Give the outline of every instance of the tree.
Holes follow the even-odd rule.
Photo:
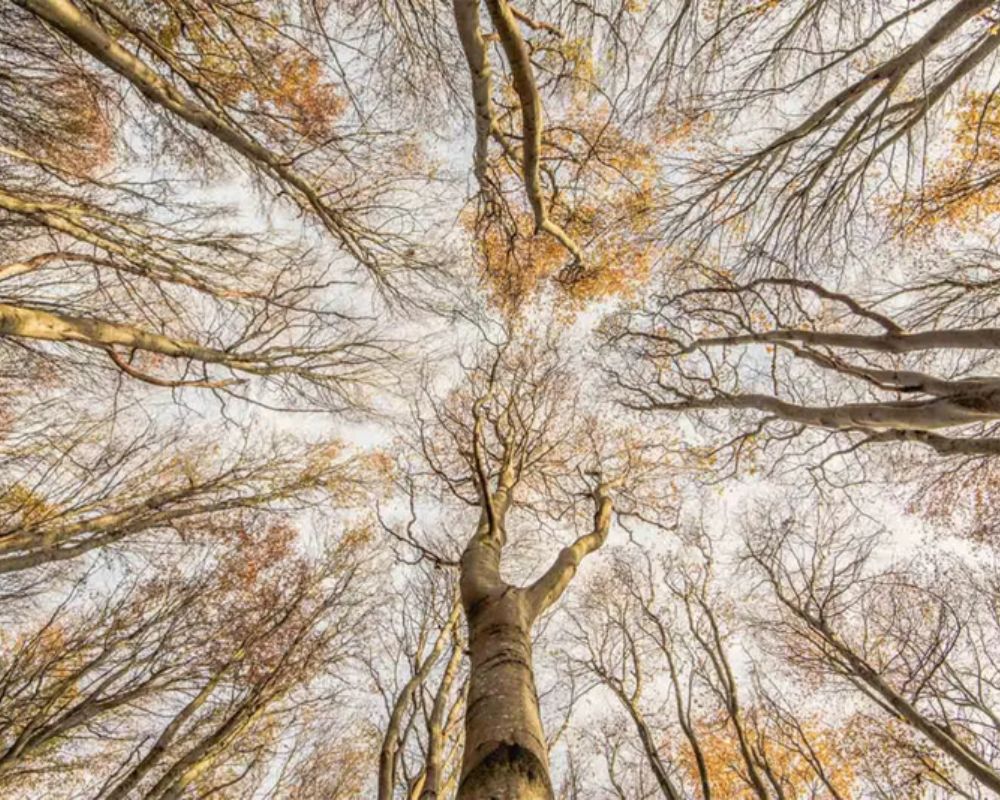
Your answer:
[[[372,371],[389,355],[388,343],[344,301],[327,294],[349,283],[329,259],[318,258],[308,238],[223,224],[232,208],[182,197],[191,187],[183,174],[166,179],[133,174],[143,158],[142,137],[164,135],[169,149],[179,136],[187,169],[211,169],[211,151],[141,111],[111,74],[93,70],[90,57],[74,52],[34,17],[8,5],[3,9],[7,76],[3,84],[11,99],[0,158],[5,254],[0,271],[3,292],[0,327],[7,343],[39,348],[43,342],[66,343],[63,353],[89,371],[101,364],[127,377],[166,387],[200,387],[228,395],[262,397],[248,382],[273,388],[286,401],[344,409],[359,402],[357,387],[372,381]],[[265,8],[243,16],[221,5],[205,12],[214,19],[188,19],[195,11],[181,5],[148,11],[162,41],[134,32],[152,48],[195,46],[194,65],[173,67],[210,102],[234,114],[251,88],[263,94],[240,112],[286,147],[327,142],[342,103],[303,44],[286,37],[278,47]],[[35,8],[72,19],[99,38],[108,36],[71,3]],[[13,99],[24,95],[45,108],[46,134],[37,132],[39,112]],[[235,73],[227,75],[211,65],[225,61]],[[225,27],[231,38],[220,43],[215,36]],[[107,5],[102,13],[121,18],[121,12]],[[254,74],[240,75],[241,63]]]
[[[263,506],[305,507],[316,502],[335,500],[346,506],[357,498],[367,480],[364,460],[358,461],[334,444],[302,449],[277,445],[271,453],[258,443],[246,442],[244,451],[229,454],[193,449],[178,433],[170,439],[149,435],[123,441],[101,440],[109,432],[103,425],[79,431],[79,439],[64,441],[57,430],[47,444],[37,443],[38,452],[16,458],[4,486],[0,510],[0,574],[13,573],[73,559],[100,548],[106,548],[138,535],[159,536],[151,541],[154,548],[185,540],[188,527],[213,525],[223,530],[239,519],[242,512]]]
[[[450,795],[457,781],[462,742],[461,726],[467,680],[463,667],[465,648],[459,624],[461,607],[452,571],[428,570],[426,574],[416,576],[422,583],[405,585],[398,601],[388,605],[385,621],[380,627],[392,636],[376,635],[380,643],[379,653],[388,663],[374,660],[366,666],[383,697],[387,719],[381,733],[378,774],[378,796],[380,800],[392,800],[400,787],[405,797],[417,800],[433,800]],[[422,600],[417,604],[411,603],[414,596]]]
[[[120,79],[105,84],[121,98],[130,86],[165,119],[173,135],[178,133],[192,145],[202,133],[317,220],[346,253],[381,282],[388,282],[394,271],[417,264],[411,253],[415,245],[384,224],[401,210],[389,204],[391,182],[364,181],[358,192],[354,187],[358,163],[385,166],[402,161],[387,161],[378,141],[357,132],[343,116],[350,106],[315,51],[311,39],[322,46],[325,36],[320,7],[284,11],[279,5],[260,4],[245,13],[224,3],[210,3],[200,10],[183,3],[165,3],[140,14],[108,2],[77,4],[60,1],[17,3],[24,10],[15,23],[17,30],[41,23],[79,48]],[[298,29],[298,35],[275,36],[278,24],[287,32]],[[87,71],[97,71],[92,60]]]
[[[889,739],[889,730],[845,706],[839,713],[808,699],[818,688],[789,680],[780,650],[770,656],[751,635],[740,592],[726,592],[726,565],[716,561],[708,535],[689,531],[683,535],[688,548],[657,563],[644,553],[620,547],[608,568],[593,579],[581,603],[574,604],[568,654],[576,668],[609,693],[623,713],[622,726],[635,752],[628,762],[628,770],[609,762],[609,771],[621,797],[642,796],[640,775],[648,772],[657,788],[651,795],[664,798],[773,798],[903,796],[918,782],[924,764],[912,758],[897,758],[890,774],[879,774],[857,737],[862,736],[872,750]]]
[[[181,131],[145,115],[113,75],[101,71],[33,16],[8,3],[2,10],[4,124],[0,133],[0,358],[5,406],[2,443],[5,474],[0,486],[2,572],[8,574],[71,560],[142,533],[180,527],[193,517],[304,500],[330,490],[336,444],[250,441],[248,432],[205,448],[183,416],[209,393],[230,423],[242,412],[243,402],[297,410],[354,411],[364,404],[395,348],[343,297],[350,282],[315,251],[311,237],[231,224],[232,207],[183,196],[192,186],[181,174],[164,178],[139,168],[149,153],[144,137],[154,137],[192,168],[211,168],[211,155]],[[240,105],[246,87],[257,81],[263,93],[246,112],[268,131],[274,145],[314,146],[330,136],[342,104],[303,43],[264,34],[276,21],[219,7],[213,23],[178,5],[172,18],[163,8],[148,12],[163,27],[160,48],[187,36],[201,48],[194,60],[213,78],[214,101]],[[216,66],[243,46],[262,60],[244,62],[253,75],[222,74]],[[88,26],[84,11],[66,3],[49,7]],[[224,19],[234,24],[222,51],[212,41]],[[245,416],[232,430],[252,427]],[[37,574],[15,580],[39,582]]]
[[[989,290],[988,253],[969,261],[969,279],[959,291],[956,280],[932,273],[918,284],[868,297],[830,289],[803,278],[768,277],[742,282],[722,271],[704,271],[709,279],[681,292],[653,297],[646,307],[610,321],[606,329],[609,374],[626,406],[648,412],[685,411],[704,421],[705,446],[719,453],[731,470],[754,469],[764,453],[777,462],[802,460],[821,471],[873,445],[922,445],[940,456],[958,456],[965,464],[964,475],[987,466],[985,457],[996,453],[995,420],[1000,416],[995,381],[990,375],[997,331],[980,313]],[[880,310],[904,295],[911,301],[902,315]],[[856,464],[851,462],[844,480],[859,477]],[[710,433],[722,429],[721,441]]]
[[[855,241],[845,229],[864,238],[863,227],[849,225],[857,217],[878,217],[888,194],[891,204],[932,204],[939,189],[925,183],[926,163],[934,158],[934,136],[947,128],[949,102],[968,94],[968,86],[987,86],[973,112],[987,113],[995,81],[993,70],[998,39],[994,5],[984,0],[950,2],[909,2],[869,5],[826,1],[795,8],[779,3],[724,3],[709,11],[713,30],[702,38],[716,45],[709,50],[714,65],[699,65],[699,70],[715,72],[722,79],[701,95],[705,111],[718,117],[723,146],[701,148],[674,211],[677,229],[691,231],[700,242],[715,239],[732,222],[740,231],[734,242],[755,266],[772,256],[788,257],[806,269]],[[789,119],[776,132],[759,124],[773,114]],[[670,47],[658,63],[662,70],[673,55]],[[692,17],[702,4],[692,3]],[[747,146],[746,130],[754,132]]]
[[[391,351],[370,324],[323,294],[347,283],[313,254],[307,240],[282,234],[235,230],[222,222],[226,206],[178,199],[184,180],[128,175],[132,142],[113,128],[134,125],[136,135],[150,127],[111,76],[98,72],[31,16],[9,5],[3,9],[6,107],[0,164],[4,262],[0,269],[3,378],[11,391],[9,431],[4,429],[2,572],[11,573],[71,559],[146,532],[182,527],[185,520],[271,504],[303,501],[306,492],[328,491],[338,446],[255,442],[206,448],[186,437],[192,432],[170,412],[164,425],[133,409],[168,393],[179,408],[198,403],[197,392],[210,392],[225,410],[238,400],[290,408],[356,409]],[[288,51],[270,52],[268,105],[273,135],[328,136],[339,102],[303,48],[286,43]],[[173,19],[202,45],[208,65],[222,56],[210,42],[212,25]],[[242,31],[263,49],[263,18],[242,20]],[[232,74],[227,90],[233,103],[242,91]],[[73,6],[52,8],[73,15]]]
[[[449,494],[479,515],[468,538],[443,544],[421,542],[419,529],[412,525],[395,537],[438,564],[458,567],[461,602],[468,628],[469,684],[464,722],[465,741],[458,798],[506,796],[553,798],[547,747],[532,668],[532,630],[539,618],[561,597],[584,559],[607,541],[616,507],[611,493],[621,491],[625,498],[636,492],[651,464],[643,461],[642,450],[592,422],[575,422],[582,412],[554,342],[543,340],[522,345],[509,341],[493,344],[486,340],[467,367],[462,385],[442,401],[425,389],[425,407],[418,408],[415,423],[419,436],[416,447],[438,492]],[[565,545],[543,574],[524,584],[512,584],[500,575],[508,540],[508,523],[525,511],[546,528],[555,521],[552,538],[568,523],[579,530],[574,541]],[[444,628],[437,634],[438,650],[444,638]]]
[[[0,781],[11,787],[35,787],[51,796],[69,796],[84,786],[104,797],[180,797],[190,785],[202,791],[220,791],[244,782],[262,782],[282,748],[281,735],[307,724],[311,705],[321,710],[336,692],[321,677],[350,656],[368,607],[357,587],[366,547],[364,532],[348,532],[331,543],[321,559],[308,561],[294,552],[295,529],[257,518],[220,547],[218,539],[206,545],[203,564],[176,562],[152,575],[132,574],[106,597],[80,602],[90,592],[97,575],[83,580],[38,624],[10,630],[15,646],[4,653]]]
[[[343,409],[359,403],[357,388],[372,380],[376,368],[389,357],[388,343],[370,328],[329,302],[317,302],[317,287],[335,285],[340,281],[301,244],[280,242],[280,237],[226,231],[215,222],[226,209],[196,204],[180,204],[171,198],[172,183],[98,180],[20,150],[2,153],[4,183],[0,206],[8,215],[3,231],[8,256],[0,271],[4,295],[0,310],[0,325],[7,347],[39,353],[75,381],[104,367],[122,377],[160,387],[209,389],[221,397],[242,396]],[[273,390],[270,397],[256,390],[263,387]]]
[[[785,647],[804,668],[836,677],[859,691],[883,712],[924,739],[967,780],[995,793],[1000,783],[995,766],[998,730],[992,709],[996,678],[995,648],[996,620],[992,607],[996,592],[994,569],[975,570],[956,560],[918,570],[907,564],[876,566],[877,534],[865,533],[856,518],[820,510],[809,534],[803,536],[801,521],[778,510],[757,517],[753,531],[746,536],[746,561],[771,591],[779,613],[772,617],[762,615],[757,623]],[[964,780],[929,758],[930,779],[961,792]],[[992,598],[983,606],[978,597]]]
[[[996,791],[995,577],[974,560],[994,559],[1000,386],[997,382],[996,110],[1000,16],[987,0],[718,0],[351,2],[248,0],[12,0],[0,6],[0,619],[0,785],[33,796],[204,800],[635,798],[977,798]],[[920,539],[928,560],[898,557]]]

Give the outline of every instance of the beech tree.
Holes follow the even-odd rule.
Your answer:
[[[947,768],[918,739],[898,730],[876,709],[874,714],[844,702],[839,711],[815,699],[836,689],[827,683],[787,673],[801,649],[769,648],[770,641],[760,639],[754,620],[768,617],[747,612],[744,591],[726,591],[731,565],[717,559],[707,533],[684,530],[685,547],[657,561],[620,547],[608,567],[588,582],[588,590],[573,608],[567,653],[573,667],[612,697],[620,712],[608,715],[608,737],[618,745],[607,754],[607,770],[620,797],[705,798],[905,797],[925,782],[949,784]],[[615,725],[625,734],[609,735]]]
[[[782,3],[722,4],[710,11],[698,3],[684,4],[690,18],[704,9],[712,27],[700,40],[713,43],[700,70],[719,77],[699,97],[703,112],[721,120],[722,146],[699,147],[674,212],[670,230],[690,232],[699,240],[717,239],[733,226],[738,232],[733,241],[754,269],[774,255],[793,258],[802,268],[820,268],[820,259],[853,246],[852,232],[865,236],[852,222],[887,215],[905,224],[959,214],[989,197],[990,180],[982,177],[978,155],[957,168],[962,177],[951,182],[927,166],[936,160],[935,138],[947,134],[958,105],[958,146],[969,148],[969,118],[988,119],[995,87],[995,59],[998,42],[994,4],[984,0],[965,2],[911,2],[872,4],[821,2],[794,8]],[[669,69],[678,42],[669,40],[657,63],[661,73]],[[759,123],[768,118],[782,121],[766,127]],[[677,15],[684,27],[696,24]]]
[[[347,285],[346,274],[313,254],[306,238],[223,225],[224,206],[184,199],[185,181],[128,174],[138,157],[130,137],[165,137],[162,147],[183,146],[181,157],[195,169],[212,169],[211,153],[175,126],[163,127],[133,103],[118,80],[93,65],[91,57],[69,50],[49,24],[8,4],[3,11],[9,113],[18,116],[5,126],[2,159],[3,192],[0,206],[5,211],[2,322],[5,341],[38,348],[41,342],[65,343],[78,371],[96,361],[130,378],[165,387],[202,387],[224,394],[245,395],[248,381],[274,386],[280,394],[340,408],[358,401],[350,387],[371,379],[371,365],[381,363],[388,351],[370,322],[355,321],[348,304],[320,291]],[[174,41],[182,29],[208,49],[193,60],[227,61],[236,72],[199,78],[182,70],[190,82],[211,95],[202,102],[238,102],[251,86],[269,94],[256,100],[265,107],[245,110],[274,132],[298,142],[327,135],[342,103],[303,47],[286,39],[287,53],[269,53],[269,74],[239,76],[240,63],[255,71],[252,48],[239,60],[231,50],[215,51],[211,31],[222,31],[227,19],[186,21],[180,6],[173,17],[160,18],[162,40]],[[244,15],[229,29],[235,38],[219,47],[249,47],[268,22]],[[69,20],[101,41],[108,38],[79,8],[67,3],[49,8],[54,20]],[[34,135],[38,109],[12,100],[29,95],[47,117],[46,135]]]
[[[155,575],[134,575],[96,602],[84,600],[94,576],[84,580],[36,625],[13,626],[8,635],[16,646],[4,654],[0,780],[7,787],[69,797],[85,786],[103,797],[180,797],[193,785],[201,791],[220,791],[246,783],[265,784],[268,768],[283,757],[282,735],[308,725],[311,705],[322,712],[334,691],[319,678],[351,655],[367,609],[363,593],[352,592],[364,554],[364,535],[354,531],[331,541],[321,560],[306,560],[294,553],[295,529],[259,518],[229,530],[226,543],[208,540],[201,565],[175,563]]]
[[[452,795],[458,780],[461,755],[461,727],[467,676],[463,668],[465,649],[460,624],[461,607],[453,574],[431,568],[416,577],[420,583],[406,585],[397,602],[388,603],[384,631],[376,634],[380,646],[378,654],[367,666],[384,701],[386,721],[381,733],[378,770],[378,797],[392,799],[401,788],[404,797],[431,800]]]
[[[284,504],[287,510],[334,499],[347,506],[368,481],[364,464],[352,458],[335,445],[310,448],[277,447],[271,454],[258,443],[247,443],[245,451],[231,455],[193,450],[182,438],[137,437],[127,441],[99,443],[107,429],[100,427],[68,445],[61,440],[31,457],[17,459],[10,467],[11,482],[4,481],[0,532],[0,574],[13,573],[71,559],[139,535],[161,537],[150,541],[154,550],[183,538],[191,523],[225,525],[243,510]]]
[[[614,516],[628,511],[649,475],[662,470],[625,431],[604,430],[585,417],[556,345],[544,339],[522,345],[507,340],[481,346],[466,368],[461,385],[443,400],[425,390],[426,401],[416,410],[417,449],[432,487],[472,509],[477,519],[462,515],[471,531],[466,538],[427,539],[414,519],[394,536],[416,556],[458,571],[458,584],[468,632],[469,680],[464,719],[464,748],[457,796],[461,798],[514,797],[553,797],[547,741],[542,724],[532,664],[532,629],[565,592],[584,559],[602,546],[609,536]],[[545,531],[545,539],[565,542],[547,570],[520,585],[502,578],[501,567],[513,523],[524,513]],[[447,626],[439,629],[423,665],[430,665],[447,641]],[[616,511],[616,494],[625,502]]]
[[[652,413],[684,411],[703,421],[704,444],[731,470],[768,468],[768,464],[804,460],[813,470],[837,473],[836,460],[850,459],[845,480],[862,475],[861,452],[875,446],[906,447],[913,443],[937,456],[956,457],[962,466],[919,463],[934,476],[959,468],[964,475],[990,469],[987,457],[995,454],[995,382],[990,373],[994,359],[996,330],[988,308],[991,254],[983,252],[970,255],[963,272],[935,270],[911,285],[866,296],[832,289],[805,278],[769,277],[744,281],[723,271],[703,270],[706,280],[676,293],[653,296],[647,306],[608,322],[605,333],[609,376],[626,406]],[[902,299],[902,312],[891,310]]]
[[[174,202],[166,184],[103,181],[18,150],[4,155],[4,190],[0,205],[9,215],[3,231],[6,259],[0,273],[4,293],[0,321],[7,345],[43,353],[58,373],[73,372],[73,381],[102,367],[127,379],[167,388],[204,388],[223,396],[262,396],[247,391],[250,381],[278,390],[264,400],[317,404],[340,409],[359,402],[356,387],[372,380],[374,370],[390,353],[370,324],[353,323],[345,310],[316,300],[315,288],[342,282],[301,245],[276,243],[277,237],[227,231],[214,222],[225,209]]]
[[[921,570],[904,563],[881,567],[874,564],[878,532],[868,534],[854,517],[817,511],[809,535],[801,535],[802,517],[782,516],[779,510],[757,516],[755,530],[746,535],[746,561],[770,590],[781,613],[758,622],[771,635],[782,640],[802,667],[836,677],[859,691],[885,713],[916,733],[956,768],[941,767],[928,758],[929,778],[960,794],[968,781],[990,791],[997,791],[996,751],[997,728],[992,706],[996,680],[995,648],[996,620],[992,605],[996,594],[994,569],[979,570],[949,559]]]
[[[8,3],[2,10],[4,121],[0,135],[0,262],[0,358],[5,406],[1,446],[5,468],[0,482],[4,573],[32,572],[4,582],[12,593],[41,580],[37,567],[75,560],[137,535],[181,529],[190,521],[268,505],[334,500],[333,464],[350,462],[337,442],[306,443],[250,436],[242,400],[268,408],[352,412],[367,403],[396,347],[345,296],[357,285],[333,259],[318,256],[314,234],[232,223],[233,207],[193,197],[184,175],[161,175],[141,162],[158,145],[189,169],[219,170],[219,158],[170,115],[180,107],[160,107],[167,117],[150,116],[120,80],[60,34],[59,19],[109,45],[108,33],[80,7],[68,3],[26,11]],[[257,132],[231,135],[269,136],[269,146],[313,148],[329,140],[345,103],[301,38],[273,39],[275,19],[221,7],[209,18],[184,5],[137,16],[106,8],[115,35],[134,35],[160,53],[218,120],[241,109]],[[191,430],[186,411],[203,403],[202,393],[217,403],[237,435],[227,442]],[[133,55],[114,51],[126,61],[150,77]],[[168,54],[175,46],[185,53],[186,67]],[[145,21],[157,31],[152,39],[136,27]]]
[[[104,83],[119,97],[132,86],[190,149],[202,134],[317,220],[347,254],[380,281],[387,281],[395,270],[416,264],[411,252],[414,244],[385,225],[385,217],[397,217],[404,209],[391,204],[392,181],[358,181],[355,169],[406,163],[386,160],[378,138],[352,134],[350,122],[341,118],[350,106],[335,84],[333,73],[315,53],[325,39],[320,7],[285,10],[265,3],[246,11],[221,3],[207,4],[203,10],[170,2],[135,15],[134,9],[106,3],[76,5],[69,2],[37,3],[17,3],[26,12],[11,20],[11,30],[29,29],[39,24],[89,55],[85,70],[116,79]]]

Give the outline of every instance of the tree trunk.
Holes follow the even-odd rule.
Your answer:
[[[468,623],[471,672],[466,721],[466,738],[458,800],[553,800],[546,745],[533,675],[530,629],[534,619],[524,592],[516,588],[502,585],[470,601],[467,597],[465,610]]]

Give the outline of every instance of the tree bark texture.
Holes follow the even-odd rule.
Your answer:
[[[471,671],[466,723],[466,740],[458,800],[550,800],[554,797],[550,778],[546,743],[541,721],[532,667],[531,627],[533,616],[525,591],[504,585],[468,603],[465,610],[468,623]]]

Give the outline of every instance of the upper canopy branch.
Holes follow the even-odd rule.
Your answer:
[[[0,304],[0,336],[82,345],[107,352],[118,367],[132,375],[132,365],[125,366],[113,349],[118,347],[227,368],[235,372],[264,377],[284,376],[323,386],[346,388],[351,379],[360,377],[359,369],[364,371],[367,358],[360,355],[363,350],[376,355],[381,348],[376,341],[332,342],[326,346],[272,347],[244,352],[217,348],[143,329],[132,325],[47,311],[37,308]],[[199,382],[191,385],[205,385],[221,387],[228,383]],[[185,382],[163,381],[161,385],[176,386]],[[148,381],[156,383],[161,380],[147,376]]]
[[[524,187],[534,219],[536,232],[545,232],[558,241],[572,256],[574,267],[582,264],[583,254],[578,244],[549,214],[541,177],[541,159],[543,126],[541,101],[528,47],[520,31],[517,20],[525,18],[504,0],[486,0],[486,6],[510,69],[514,88],[518,96],[521,112],[521,153],[520,160]],[[481,187],[487,188],[488,139],[493,136],[508,150],[507,144],[496,121],[492,103],[491,71],[485,40],[480,29],[478,0],[455,0],[453,7],[459,36],[471,74],[476,123],[474,170]],[[531,28],[541,27],[541,23],[532,21]],[[545,30],[556,31],[550,26],[545,26]]]
[[[743,284],[733,284],[699,287],[682,292],[665,299],[669,302],[674,302],[695,296],[728,295],[738,296],[747,293],[755,293],[759,289],[765,287],[782,287],[805,291],[818,297],[842,304],[857,316],[873,321],[890,333],[901,333],[903,329],[887,315],[877,312],[846,293],[831,290],[814,281],[799,278],[781,277],[767,277],[753,280]]]
[[[956,0],[914,40],[904,36],[908,28],[904,21],[931,4],[914,5],[886,20],[874,36],[867,33],[855,43],[838,38],[836,46],[824,47],[812,41],[768,47],[764,59],[778,79],[769,87],[763,66],[751,67],[731,103],[737,115],[747,112],[748,125],[767,117],[773,106],[755,107],[755,101],[768,102],[774,97],[806,91],[811,83],[817,92],[839,64],[873,62],[857,77],[817,104],[808,95],[799,106],[805,112],[795,124],[744,154],[732,148],[728,156],[716,154],[706,163],[701,177],[689,184],[693,189],[677,217],[679,231],[694,223],[710,238],[722,221],[749,221],[757,244],[767,244],[802,257],[833,237],[836,224],[853,219],[869,200],[878,201],[869,181],[883,167],[893,174],[897,164],[909,173],[922,159],[917,142],[928,137],[930,116],[974,74],[986,71],[1000,44],[1000,35],[995,26],[982,26],[984,13],[996,5],[989,0]],[[806,36],[807,29],[822,27],[819,17],[809,25],[793,11],[786,20],[767,19],[780,33],[776,40]],[[810,68],[790,73],[780,69],[780,61],[795,54]],[[886,55],[877,48],[893,27],[903,40]],[[805,4],[818,15],[830,3]]]
[[[939,327],[912,332],[905,330],[902,317],[874,311],[870,302],[797,278],[760,278],[739,285],[712,275],[713,282],[671,295],[656,296],[648,309],[624,316],[623,324],[608,326],[607,338],[622,358],[608,367],[612,379],[624,393],[622,400],[630,408],[653,411],[731,411],[728,424],[736,424],[742,432],[734,437],[731,431],[725,447],[734,451],[759,436],[785,453],[789,441],[812,429],[840,434],[862,433],[861,445],[881,441],[916,442],[946,454],[991,454],[996,449],[995,423],[1000,420],[1000,379],[994,375],[993,361],[1000,348],[1000,328],[963,326],[967,318],[948,314],[949,326],[938,316],[928,321],[919,299],[914,304],[923,315],[921,322],[936,321]],[[968,429],[967,438],[942,436],[932,432],[944,429]],[[939,300],[931,293],[926,299],[931,310]],[[809,441],[830,441],[828,433]],[[880,330],[863,332],[874,323]]]
[[[947,329],[908,333],[891,333],[872,335],[789,328],[725,336],[713,336],[694,339],[678,347],[677,356],[704,348],[778,342],[796,342],[804,344],[893,353],[904,353],[940,349],[958,349],[989,350],[1000,349],[1000,329],[993,328],[979,329]],[[654,340],[670,341],[669,337],[643,332],[630,332],[634,336],[647,337]]]
[[[102,27],[99,21],[69,0],[14,0],[133,85],[147,100],[186,123],[205,132],[270,177],[305,210],[313,213],[349,254],[383,285],[388,281],[386,254],[390,249],[390,235],[353,218],[347,207],[335,207],[330,200],[332,187],[324,185],[320,179],[298,171],[293,165],[296,160],[273,150],[216,103],[209,102],[203,93],[186,94],[149,64],[128,50]],[[162,48],[150,45],[142,31],[133,32],[149,51],[167,60],[175,73],[179,70]],[[108,4],[102,2],[98,7],[120,22],[127,17]]]

